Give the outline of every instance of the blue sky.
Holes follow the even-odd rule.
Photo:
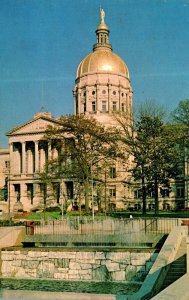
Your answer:
[[[73,113],[73,98],[72,93],[78,63],[91,51],[96,39],[95,32],[100,20],[98,7],[102,6],[106,13],[105,21],[110,30],[110,41],[114,50],[126,63],[130,71],[131,81],[134,92],[134,106],[139,105],[143,100],[151,99],[165,105],[169,111],[174,109],[180,101],[189,97],[189,0],[68,0],[0,0],[0,26],[1,30],[0,39],[0,147],[7,147],[6,131],[29,120],[44,106],[46,111],[51,111],[55,117],[65,114]]]

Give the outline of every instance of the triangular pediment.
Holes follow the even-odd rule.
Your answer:
[[[19,135],[31,133],[32,134],[40,132],[45,132],[45,131],[49,125],[54,126],[58,124],[58,123],[55,119],[51,118],[53,119],[41,117],[40,118],[34,119],[30,121],[12,129],[12,130],[7,133],[8,137],[10,135]]]

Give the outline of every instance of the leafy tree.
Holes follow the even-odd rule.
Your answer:
[[[171,116],[174,122],[178,124],[183,125],[187,127],[189,127],[189,99],[184,100],[180,101],[178,107],[172,112]]]
[[[100,162],[108,158],[115,159],[118,155],[117,137],[113,129],[107,129],[101,124],[97,122],[94,118],[90,118],[83,115],[72,115],[68,116],[64,116],[59,119],[59,127],[49,127],[44,138],[53,141],[58,141],[61,151],[57,159],[49,161],[48,166],[48,173],[55,174],[57,178],[62,177],[66,178],[67,177],[71,178],[79,184],[81,191],[81,186],[84,186],[85,194],[85,207],[87,211],[89,208],[89,196],[91,175],[95,167],[100,164]]]
[[[117,118],[122,128],[122,142],[124,143],[126,151],[133,156],[133,166],[131,167],[131,171],[135,180],[140,180],[142,188],[143,214],[146,214],[146,195],[149,187],[154,190],[155,204],[155,213],[157,214],[159,209],[158,204],[158,189],[160,184],[168,186],[171,178],[175,178],[178,173],[179,153],[176,146],[177,138],[176,130],[175,126],[168,125],[164,122],[161,110],[157,109],[155,105],[149,109],[145,105],[139,109],[138,119],[134,121],[128,120],[127,116],[122,115]]]
[[[189,99],[185,99],[185,100],[180,101],[177,108],[172,112],[171,117],[172,121],[179,127],[180,131],[180,139],[178,143],[180,150],[182,173],[181,173],[184,177],[185,185],[187,190],[188,182],[188,172],[189,152],[189,137],[188,139],[189,133]]]

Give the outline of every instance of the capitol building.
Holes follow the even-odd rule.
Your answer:
[[[45,201],[53,206],[57,205],[61,206],[65,196],[68,199],[70,207],[77,206],[77,196],[75,192],[74,182],[68,178],[60,181],[53,182],[52,186],[45,189],[39,174],[43,171],[45,163],[51,158],[57,157],[59,151],[54,144],[43,139],[47,125],[58,126],[59,122],[58,118],[53,118],[50,112],[37,112],[31,120],[12,129],[6,133],[9,140],[9,149],[0,149],[0,186],[1,192],[0,197],[0,209],[5,212],[9,212],[21,210],[28,211],[43,207]],[[93,46],[93,51],[81,61],[77,68],[75,84],[73,91],[74,100],[73,102],[75,114],[82,114],[93,117],[107,127],[118,126],[117,122],[114,116],[114,112],[123,112],[127,114],[130,119],[132,116],[132,102],[133,92],[128,68],[126,64],[117,54],[113,52],[109,37],[109,29],[105,22],[105,13],[101,8],[100,23],[96,30],[96,42]],[[115,172],[107,176],[107,190],[109,210],[140,210],[142,207],[142,201],[139,194],[139,189],[140,185],[134,183],[128,171],[128,165],[132,164],[132,157],[129,157],[125,165],[117,163],[112,167]],[[171,191],[160,198],[160,209],[174,209],[184,206],[184,185],[181,180]],[[154,199],[150,197],[147,200],[147,209],[154,210]]]

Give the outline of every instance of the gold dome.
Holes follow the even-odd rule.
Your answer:
[[[92,53],[82,60],[78,67],[77,72],[77,78],[87,74],[90,73],[108,73],[119,74],[129,78],[129,72],[127,67],[123,60],[116,54],[112,51],[109,49],[101,47],[103,48],[99,49],[98,49]]]

